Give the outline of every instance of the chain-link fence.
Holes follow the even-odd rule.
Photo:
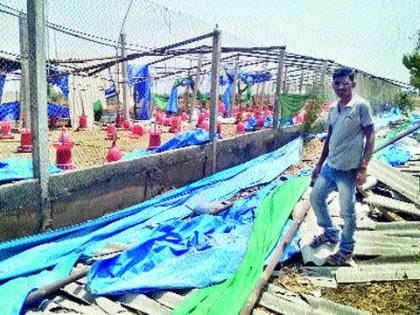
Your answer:
[[[49,162],[54,165],[57,160],[57,149],[53,144],[64,140],[73,142],[72,159],[57,164],[64,168],[83,168],[104,163],[115,134],[107,125],[114,124],[117,129],[117,143],[122,153],[150,147],[150,138],[146,136],[137,137],[132,126],[139,123],[147,130],[156,128],[161,131],[161,143],[180,132],[195,128],[199,114],[210,109],[212,55],[214,51],[212,40],[214,27],[187,14],[173,11],[147,0],[61,1],[45,1],[45,49],[46,71],[45,86],[48,103],[35,122],[44,121],[49,128],[48,143]],[[221,120],[232,122],[247,118],[246,110],[256,116],[273,112],[276,93],[305,95],[316,87],[321,87],[323,93],[332,93],[329,82],[332,72],[339,65],[331,61],[287,52],[281,62],[282,83],[277,87],[278,77],[279,53],[284,47],[255,47],[250,43],[222,30],[221,40],[220,69],[217,82],[217,91],[220,96],[218,110]],[[31,93],[29,53],[31,43],[28,34],[27,4],[25,0],[4,0],[0,3],[1,35],[0,56],[0,115],[3,137],[0,143],[0,159],[15,157],[32,157],[30,128],[34,119],[31,105],[39,101],[35,92]],[[358,92],[369,99],[389,100],[401,87],[400,83],[371,76],[360,72]],[[233,124],[223,124],[222,137],[236,136],[237,127]],[[170,116],[189,117],[181,122],[179,129],[171,127]],[[69,130],[63,133],[61,127],[65,127]]]

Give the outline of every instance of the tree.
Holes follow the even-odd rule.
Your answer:
[[[403,55],[402,63],[403,63],[406,68],[409,69],[410,73],[410,83],[415,87],[419,89],[420,89],[420,30],[419,30],[416,35],[417,37],[417,41],[416,46],[413,52],[408,54]]]

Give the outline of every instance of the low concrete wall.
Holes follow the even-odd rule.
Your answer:
[[[211,143],[203,146],[194,146],[152,155],[129,161],[123,161],[83,170],[78,170],[52,175],[50,179],[49,188],[52,217],[52,229],[75,224],[121,209],[151,198],[168,190],[191,183],[211,174],[212,164]],[[38,208],[38,187],[36,179],[0,186],[0,241],[20,237],[38,232],[38,228],[42,219]],[[300,135],[300,129],[294,126],[280,130],[274,130],[270,129],[243,135],[235,138],[218,141],[217,146],[217,171],[229,168],[276,149]]]

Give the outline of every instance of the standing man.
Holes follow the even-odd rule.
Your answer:
[[[339,251],[326,259],[330,265],[345,265],[351,257],[354,249],[354,234],[356,227],[355,200],[356,187],[366,183],[367,166],[372,155],[375,137],[369,102],[352,92],[356,84],[354,77],[355,73],[351,68],[337,68],[333,74],[333,89],[339,100],[332,104],[327,121],[328,132],[321,155],[311,175],[315,183],[310,196],[311,203],[317,217],[317,223],[324,229],[324,233],[314,238],[310,245],[313,249],[325,244],[335,245],[339,242]],[[327,196],[337,188],[339,196],[340,214],[345,222],[340,238],[338,228],[333,224],[326,201]]]

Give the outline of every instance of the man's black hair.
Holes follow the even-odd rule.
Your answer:
[[[355,73],[355,72],[352,68],[346,67],[339,67],[341,68],[337,68],[334,72],[332,77],[334,81],[337,77],[342,77],[347,76],[352,80],[350,81],[354,81]]]

